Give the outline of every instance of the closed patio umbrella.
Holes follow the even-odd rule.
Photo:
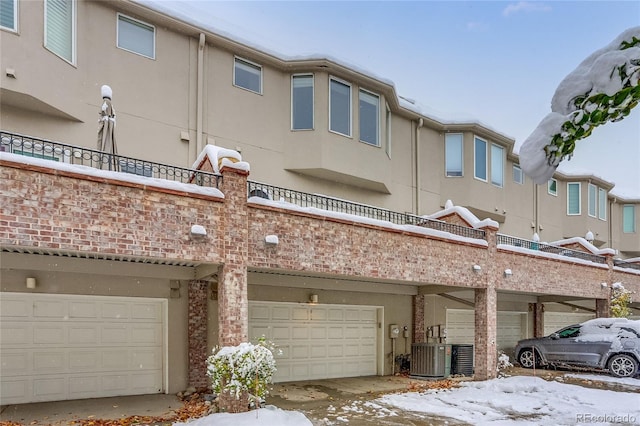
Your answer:
[[[116,121],[115,110],[112,105],[112,90],[108,85],[104,85],[100,88],[103,100],[100,113],[99,125],[97,141],[97,149],[105,154],[100,156],[100,161],[99,168],[118,171],[117,157],[117,148],[115,134],[115,129]]]

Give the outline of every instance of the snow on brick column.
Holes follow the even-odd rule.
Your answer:
[[[236,346],[243,342],[248,342],[248,312],[247,271],[246,262],[248,254],[248,223],[247,200],[247,181],[248,171],[231,167],[222,167],[220,171],[223,176],[223,186],[222,190],[225,196],[225,204],[223,224],[224,228],[222,248],[224,263],[219,272],[218,297],[219,345],[224,346]]]
[[[599,318],[603,318],[610,317],[610,299],[596,299],[596,317]]]
[[[496,377],[497,371],[497,348],[496,344],[497,334],[497,293],[495,287],[492,286],[487,288],[479,288],[475,290],[475,369],[474,378],[477,380],[488,380]]]
[[[413,325],[412,323],[413,330],[412,343],[423,343],[425,340],[425,323],[424,319],[425,305],[425,295],[414,295],[413,298]]]
[[[198,389],[209,388],[208,378],[206,374],[207,369],[206,362],[208,356],[207,349],[208,287],[208,281],[193,280],[188,283],[188,341],[189,373],[189,385]]]

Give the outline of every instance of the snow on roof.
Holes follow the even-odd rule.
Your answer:
[[[220,169],[224,166],[240,170],[249,171],[250,167],[249,163],[242,161],[241,154],[237,151],[209,144],[207,144],[194,163],[192,168],[199,169],[206,157],[208,158],[212,166],[215,173],[220,173]]]
[[[523,247],[515,246],[508,244],[498,244],[497,248],[501,250],[530,255],[533,255],[550,259],[561,260],[567,262],[577,263],[597,267],[604,269],[608,269],[608,264],[600,263],[576,257],[572,257],[561,254],[547,252]]]
[[[251,203],[305,213],[320,216],[328,217],[354,223],[364,224],[401,231],[414,233],[455,241],[469,243],[486,247],[488,246],[488,241],[481,239],[477,239],[461,236],[447,232],[414,225],[401,225],[386,221],[346,213],[330,211],[312,207],[303,207],[282,200],[278,201],[266,199],[258,196],[253,196],[247,200]]]
[[[224,198],[224,194],[219,189],[174,181],[149,177],[128,173],[97,169],[92,167],[42,159],[4,152],[0,152],[0,160],[4,160],[13,162],[42,167],[73,173],[113,180],[132,183],[148,187],[153,187],[214,197]]]
[[[599,249],[582,237],[573,237],[566,239],[560,240],[549,243],[550,245],[557,246],[565,246],[573,244],[579,244],[584,247],[588,250],[593,254],[600,255],[616,255],[616,250],[609,248]]]
[[[620,339],[640,339],[640,320],[630,320],[626,318],[596,318],[581,323],[580,334],[576,339],[578,341],[587,341],[592,342],[596,341],[615,342],[615,347],[620,346]]]
[[[445,204],[445,209],[430,215],[422,216],[428,219],[438,220],[440,218],[448,216],[452,214],[456,214],[472,227],[477,229],[487,227],[499,228],[498,222],[491,219],[480,220],[470,211],[465,207],[453,205],[452,200],[448,200]]]

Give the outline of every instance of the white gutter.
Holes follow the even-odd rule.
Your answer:
[[[416,123],[415,146],[415,177],[416,181],[415,198],[415,214],[418,215],[420,214],[420,192],[421,188],[420,183],[421,179],[420,170],[420,156],[419,141],[420,129],[424,124],[423,118],[419,118]]]

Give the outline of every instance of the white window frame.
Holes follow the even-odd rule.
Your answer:
[[[352,104],[353,106],[352,85],[345,81],[332,76],[329,76],[329,100],[328,104],[329,110],[329,131],[340,135],[352,138],[353,126],[353,117]],[[332,129],[331,114],[331,107],[332,101],[331,88],[333,80],[334,82],[345,85],[349,88],[349,99],[348,103],[349,105],[348,109],[349,115],[349,133],[347,134]]]
[[[636,205],[632,204],[626,204],[622,206],[622,230],[624,234],[629,234],[636,233],[637,230],[636,225]],[[626,215],[625,217],[625,212],[627,208],[630,208],[632,212],[631,217],[631,230],[629,231],[626,230],[625,227],[626,222],[625,221]]]
[[[385,116],[386,132],[386,143],[385,150],[387,155],[389,159],[391,159],[392,137],[392,114],[389,105],[385,101],[386,112]]]
[[[525,180],[525,177],[523,172],[521,168],[518,164],[513,164],[512,170],[513,172],[513,181],[517,184],[523,185]],[[519,179],[516,179],[516,174],[519,174]]]
[[[116,44],[117,48],[121,49],[134,54],[155,60],[156,50],[156,27],[153,25],[143,21],[139,20],[127,15],[121,13],[117,13],[116,28]],[[153,37],[152,56],[149,56],[143,53],[124,47],[120,45],[120,26],[121,18],[126,21],[127,20],[139,24],[140,27],[147,27],[153,31]]]
[[[71,32],[71,59],[66,58],[51,48],[48,42],[48,20],[47,5],[50,0],[44,0],[44,35],[44,47],[51,52],[66,62],[74,66],[76,65],[77,32],[77,0],[70,0],[72,5]]]
[[[556,179],[554,178],[550,178],[547,184],[547,190],[548,194],[554,196],[558,196],[558,183]],[[555,188],[555,190],[552,190],[551,185],[552,187],[552,183],[554,184]]]
[[[7,27],[0,25],[0,29],[6,30],[11,32],[18,33],[18,21],[19,21],[18,17],[19,9],[18,11],[19,4],[19,0],[12,0],[13,10],[13,26],[11,27]]]
[[[299,74],[292,74],[291,79],[291,131],[299,131],[314,130],[315,126],[315,75],[311,73],[303,73]],[[312,100],[311,111],[311,128],[294,128],[294,81],[296,77],[311,77],[311,96]]]
[[[445,177],[451,177],[455,178],[460,177],[464,177],[464,133],[446,133],[445,136]],[[449,151],[447,148],[447,136],[457,136],[460,135],[460,174],[448,174],[450,173],[447,165],[448,163],[447,159]]]
[[[589,183],[588,186],[588,216],[596,218],[598,209],[598,199],[597,201],[598,193],[598,188],[596,185]]]
[[[598,219],[605,221],[607,220],[608,198],[607,191],[603,188],[599,188],[598,193]]]
[[[491,160],[490,169],[491,183],[495,186],[501,188],[504,186],[504,172],[505,156],[505,152],[504,148],[500,146],[495,144],[491,144],[490,151],[490,156]],[[500,182],[494,182],[494,171],[496,168],[494,162],[494,149],[499,150],[500,152]]]
[[[567,215],[572,216],[576,216],[581,215],[581,182],[568,182],[567,185]],[[577,201],[578,211],[573,213],[570,210],[570,206],[571,192],[570,187],[574,186],[577,185],[578,189],[577,195],[578,197]]]
[[[474,178],[481,181],[486,182],[488,181],[489,175],[488,159],[489,155],[489,145],[487,141],[477,136],[474,136]],[[478,172],[476,168],[477,162],[477,149],[476,145],[478,141],[483,142],[485,147],[485,177],[483,178],[478,176]]]
[[[380,147],[380,113],[381,109],[380,107],[381,99],[380,95],[365,89],[360,88],[358,92],[359,131],[359,141],[366,144],[371,146]],[[362,94],[370,96],[376,99],[376,103],[375,126],[375,142],[367,141],[362,139],[362,133],[363,117],[361,113],[361,108],[362,98]]]
[[[241,89],[246,90],[250,92],[262,95],[263,91],[263,68],[261,65],[238,56],[234,56],[233,73],[233,85]],[[248,87],[243,86],[236,83],[236,68],[239,61],[251,67],[255,67],[259,72],[259,89],[260,90],[256,91]]]

